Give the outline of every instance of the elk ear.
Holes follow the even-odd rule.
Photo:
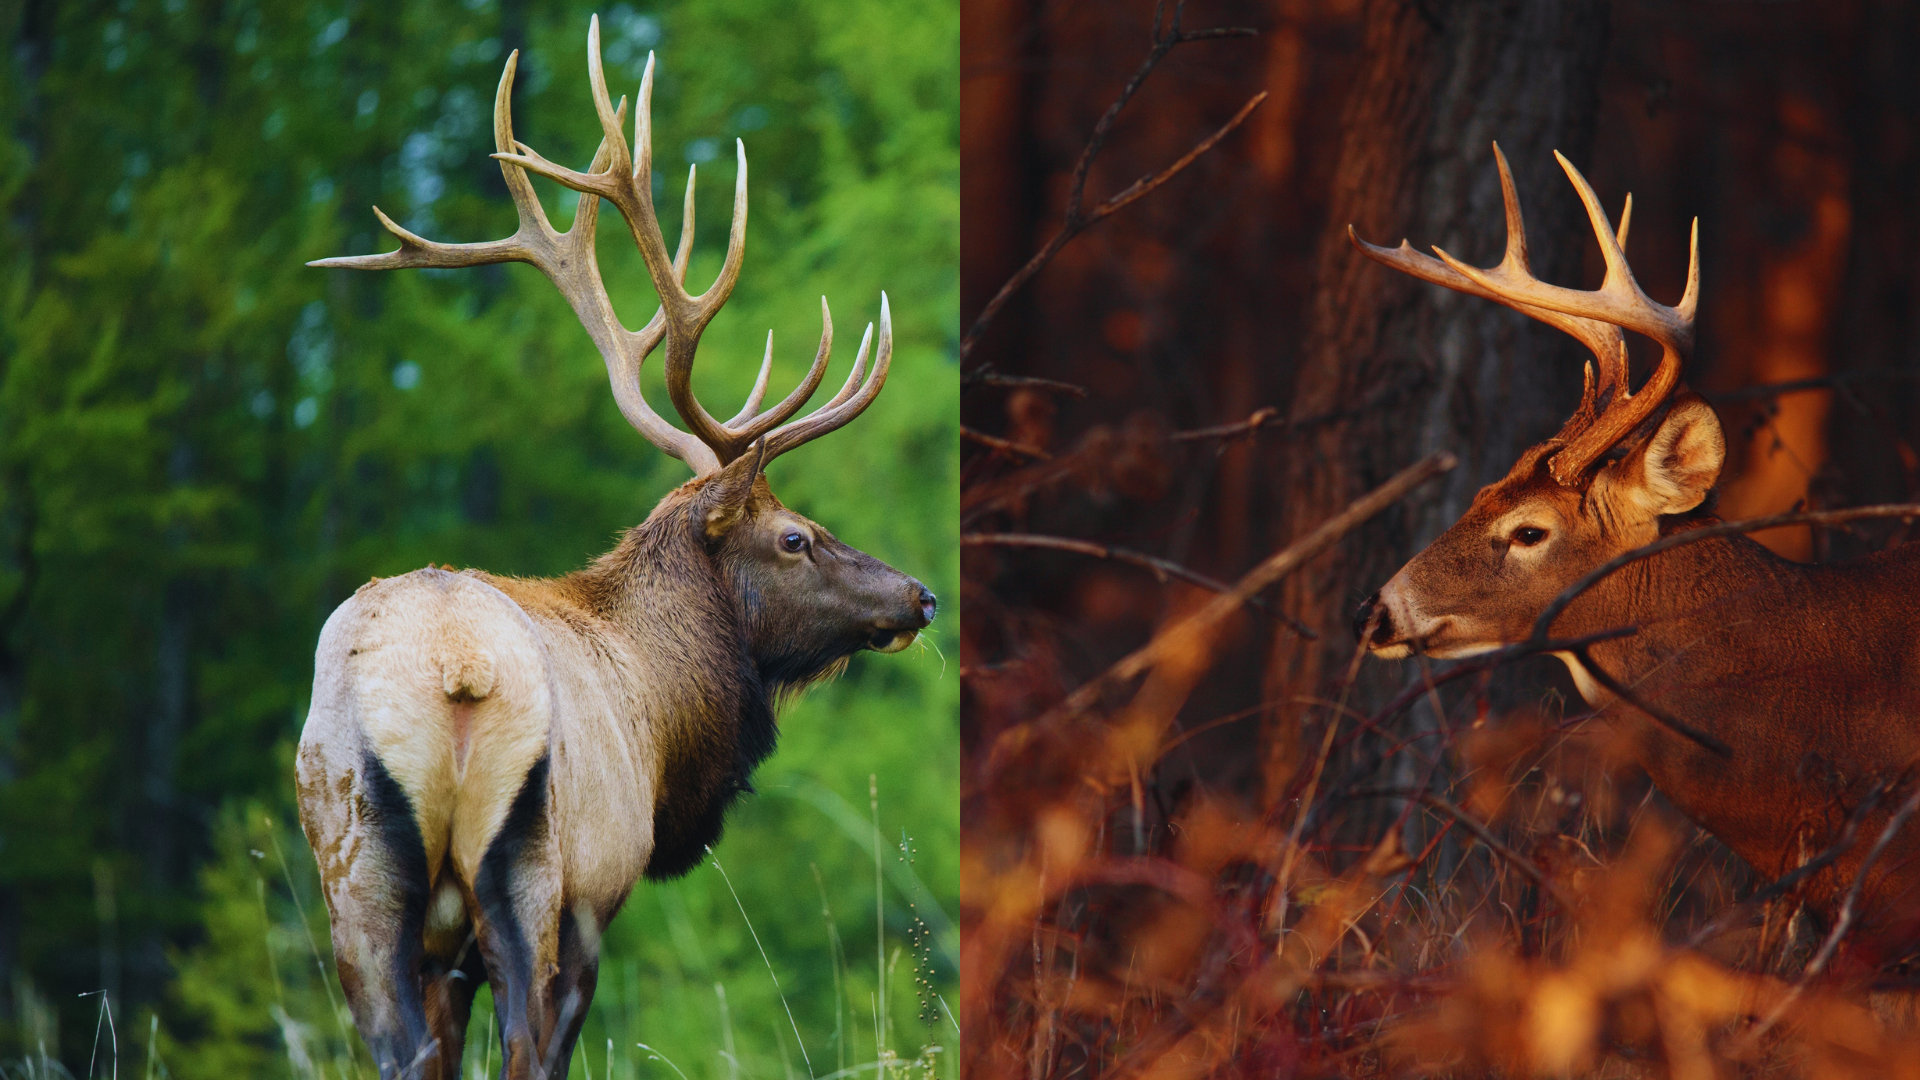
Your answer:
[[[765,437],[757,440],[751,453],[742,455],[719,471],[701,489],[692,509],[695,521],[708,541],[721,540],[744,519],[754,484],[759,474],[764,455]]]
[[[1669,515],[1692,510],[1703,502],[1717,480],[1725,458],[1725,442],[1721,426],[1712,408],[1697,395],[1687,394],[1676,401],[1641,453],[1641,474],[1632,498],[1650,515]]]

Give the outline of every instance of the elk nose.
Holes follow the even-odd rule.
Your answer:
[[[1390,613],[1379,602],[1379,595],[1377,591],[1358,606],[1352,626],[1356,638],[1364,641],[1368,640],[1369,623],[1374,623],[1369,643],[1376,646],[1388,644],[1393,638]]]
[[[930,624],[934,620],[937,609],[937,600],[934,594],[924,586],[920,586],[918,599],[921,613],[926,624]]]

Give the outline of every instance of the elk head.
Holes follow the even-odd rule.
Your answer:
[[[1354,625],[1376,655],[1399,658],[1416,650],[1440,658],[1467,656],[1527,639],[1537,618],[1558,593],[1609,559],[1651,541],[1691,513],[1704,513],[1724,459],[1724,440],[1717,418],[1707,403],[1679,384],[1680,367],[1691,351],[1698,290],[1697,219],[1694,225],[1686,290],[1677,308],[1649,300],[1634,279],[1623,252],[1631,216],[1630,195],[1617,234],[1584,177],[1560,154],[1555,155],[1579,193],[1600,243],[1607,270],[1602,286],[1591,293],[1544,284],[1530,274],[1524,224],[1508,164],[1495,144],[1508,228],[1506,255],[1499,265],[1483,270],[1464,264],[1436,247],[1437,259],[1414,252],[1405,241],[1394,250],[1351,239],[1369,258],[1434,283],[1499,302],[1573,335],[1594,353],[1599,365],[1587,364],[1582,404],[1555,437],[1526,451],[1504,479],[1481,490],[1464,516],[1362,605]],[[1662,358],[1640,393],[1630,392],[1624,330],[1639,332],[1662,345]]]
[[[518,212],[519,228],[507,239],[466,245],[427,241],[374,210],[402,247],[388,254],[322,259],[308,265],[360,269],[449,268],[522,261],[541,269],[565,297],[605,360],[614,398],[628,421],[657,447],[691,466],[695,478],[663,499],[642,529],[676,530],[702,548],[735,598],[749,653],[774,685],[792,685],[817,677],[862,647],[889,653],[905,648],[935,615],[935,598],[921,583],[834,539],[825,529],[780,504],[761,471],[776,456],[845,425],[872,404],[887,379],[893,343],[889,304],[882,292],[877,350],[869,323],[846,382],[824,406],[795,420],[823,379],[830,357],[834,328],[823,296],[823,328],[815,358],[802,382],[778,404],[762,409],[772,361],[771,331],[758,376],[741,411],[723,423],[710,415],[693,394],[690,377],[700,336],[735,288],[744,255],[747,206],[747,165],[743,143],[736,139],[737,169],[731,229],[724,261],[715,282],[699,296],[686,291],[685,278],[693,245],[696,168],[689,168],[678,249],[669,252],[653,204],[650,103],[655,61],[650,53],[638,93],[633,154],[622,132],[628,102],[611,102],[602,65],[597,16],[590,23],[588,51],[592,96],[604,135],[589,170],[581,173],[551,162],[512,136],[511,96],[518,51],[509,57],[497,89],[493,128],[501,170]],[[594,241],[601,199],[611,202],[627,224],[660,299],[660,307],[640,331],[627,330],[614,311],[598,271]],[[647,357],[664,342],[665,389],[686,429],[675,427],[653,410],[640,391],[640,371]],[[579,193],[574,221],[564,233],[553,228],[526,174],[545,176]]]

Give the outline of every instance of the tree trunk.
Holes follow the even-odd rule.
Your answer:
[[[1033,209],[1040,201],[1031,169],[1029,83],[1036,31],[1031,0],[970,0],[961,8],[961,76],[962,202],[968,225],[961,233],[961,334],[965,334],[993,296],[1032,254]],[[1019,355],[1029,300],[1024,289],[998,317],[967,361],[968,370]]]
[[[1490,143],[1497,139],[1510,161],[1525,209],[1534,270],[1543,280],[1578,286],[1587,224],[1551,152],[1583,162],[1591,142],[1609,19],[1605,0],[1472,0],[1452,4],[1370,0],[1364,17],[1365,60],[1344,112],[1344,136],[1291,412],[1297,419],[1356,409],[1359,415],[1324,427],[1289,456],[1281,481],[1287,532],[1297,537],[1400,468],[1433,449],[1451,449],[1462,461],[1457,469],[1288,582],[1285,607],[1323,634],[1317,643],[1281,634],[1268,666],[1266,700],[1279,703],[1265,733],[1267,798],[1276,799],[1301,761],[1305,699],[1325,696],[1328,682],[1343,677],[1355,654],[1350,614],[1405,561],[1461,514],[1478,488],[1503,476],[1523,448],[1552,434],[1578,401],[1582,351],[1569,337],[1496,304],[1418,281],[1365,259],[1348,243],[1349,222],[1363,239],[1392,246],[1405,236],[1420,248],[1435,244],[1482,266],[1496,262],[1503,247],[1501,195]],[[1347,704],[1363,709],[1397,673],[1376,664]]]
[[[1843,371],[1878,373],[1835,397],[1829,433],[1837,489],[1820,501],[1832,504],[1910,501],[1920,496],[1920,353],[1920,278],[1914,253],[1920,246],[1920,211],[1913,199],[1913,178],[1920,167],[1920,89],[1909,65],[1920,45],[1920,12],[1900,0],[1879,0],[1865,5],[1852,68],[1846,112],[1853,172],[1851,250],[1829,354]],[[1847,555],[1878,547],[1885,537],[1874,533],[1871,545],[1842,533],[1828,537]]]

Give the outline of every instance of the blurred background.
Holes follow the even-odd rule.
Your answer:
[[[1034,1075],[1147,1071],[1155,1038],[1196,1040],[1253,1072],[1338,1057],[1348,1015],[1334,995],[1299,1006],[1299,1046],[1261,1049],[1256,1005],[1232,994],[1230,935],[1155,887],[1087,887],[1005,911],[1062,835],[1082,836],[1091,860],[1153,855],[1199,869],[1224,905],[1272,885],[1272,851],[1243,863],[1221,853],[1266,829],[1293,825],[1315,753],[1344,716],[1367,716],[1419,678],[1418,665],[1369,662],[1349,688],[1355,607],[1573,411],[1585,352],[1568,337],[1505,309],[1386,270],[1352,251],[1345,229],[1378,244],[1438,245],[1478,266],[1499,260],[1504,228],[1491,142],[1497,138],[1514,170],[1539,277],[1593,289],[1603,270],[1583,212],[1551,152],[1567,153],[1613,215],[1634,194],[1629,260],[1650,296],[1672,304],[1684,289],[1689,221],[1699,217],[1702,289],[1698,347],[1683,376],[1718,408],[1730,446],[1718,509],[1729,520],[1785,510],[1912,500],[1920,491],[1920,220],[1912,199],[1920,162],[1920,13],[1911,4],[1606,0],[1124,0],[967,0],[962,17],[963,332],[1060,225],[1088,139],[1177,14],[1184,30],[1246,30],[1171,46],[1126,106],[1085,175],[1086,207],[1173,163],[1263,92],[1247,120],[1156,191],[1073,239],[1000,309],[963,362],[964,800],[968,931],[998,924],[1011,936],[966,963],[967,994],[991,1032],[967,1049],[983,1070],[1018,1060]],[[1304,839],[1328,874],[1353,866],[1394,822],[1412,844],[1436,837],[1442,822],[1393,799],[1343,803],[1336,793],[1367,784],[1448,786],[1475,769],[1451,734],[1489,716],[1561,720],[1583,709],[1559,661],[1537,657],[1459,694],[1416,704],[1373,739],[1339,739]],[[1054,707],[1212,593],[1166,568],[1228,583],[1400,469],[1439,449],[1462,462],[1293,576],[1215,642],[1192,692],[1148,708],[1113,692],[1085,709],[1108,726],[1075,726]],[[1456,833],[1437,847],[1433,895],[1522,907]],[[1086,740],[1165,704],[1160,752],[1098,780]],[[1907,536],[1891,523],[1850,533],[1779,530],[1756,537],[1793,559],[1828,559],[1877,549]],[[1700,881],[1719,881],[1705,911],[1748,880],[1669,810]],[[1618,804],[1662,806],[1641,779],[1615,774]],[[1625,838],[1616,819],[1582,834],[1604,860]],[[1071,539],[1079,549],[1040,550],[990,538],[1004,533]],[[1158,570],[1107,556],[1114,548],[1164,561]],[[1654,358],[1634,339],[1636,385]],[[1064,806],[1081,835],[1048,817]]]
[[[632,95],[649,51],[658,51],[656,181],[677,194],[688,164],[701,165],[700,241],[689,281],[710,281],[724,247],[736,135],[751,161],[749,252],[738,292],[705,336],[694,385],[709,404],[742,398],[773,327],[776,392],[806,370],[825,293],[841,328],[836,381],[887,289],[899,345],[888,388],[859,421],[769,469],[780,497],[846,539],[956,599],[958,149],[955,5],[875,0],[614,3],[524,0],[106,0],[7,0],[0,102],[0,931],[0,1070],[188,1076],[355,1075],[365,1066],[328,969],[327,928],[293,806],[291,752],[305,713],[315,638],[326,615],[361,582],[434,563],[523,575],[563,574],[605,550],[687,474],[627,426],[611,401],[601,360],[553,287],[532,267],[376,274],[305,269],[306,259],[390,249],[370,204],[433,240],[492,240],[515,227],[489,136],[492,95],[508,52],[520,49],[515,134],[555,160],[583,166],[600,138],[586,87],[586,23],[598,10],[612,93]],[[785,712],[780,750],[762,769],[711,862],[677,883],[640,886],[613,928],[575,1069],[613,1076],[818,1075],[894,1059],[949,1071],[956,1028],[938,1001],[956,982],[958,679],[952,602],[919,650],[865,659]],[[604,213],[600,264],[620,315],[638,327],[655,304],[622,222]],[[573,196],[537,181],[556,223],[572,219]],[[476,1012],[468,1059],[481,1065],[488,1023]]]

